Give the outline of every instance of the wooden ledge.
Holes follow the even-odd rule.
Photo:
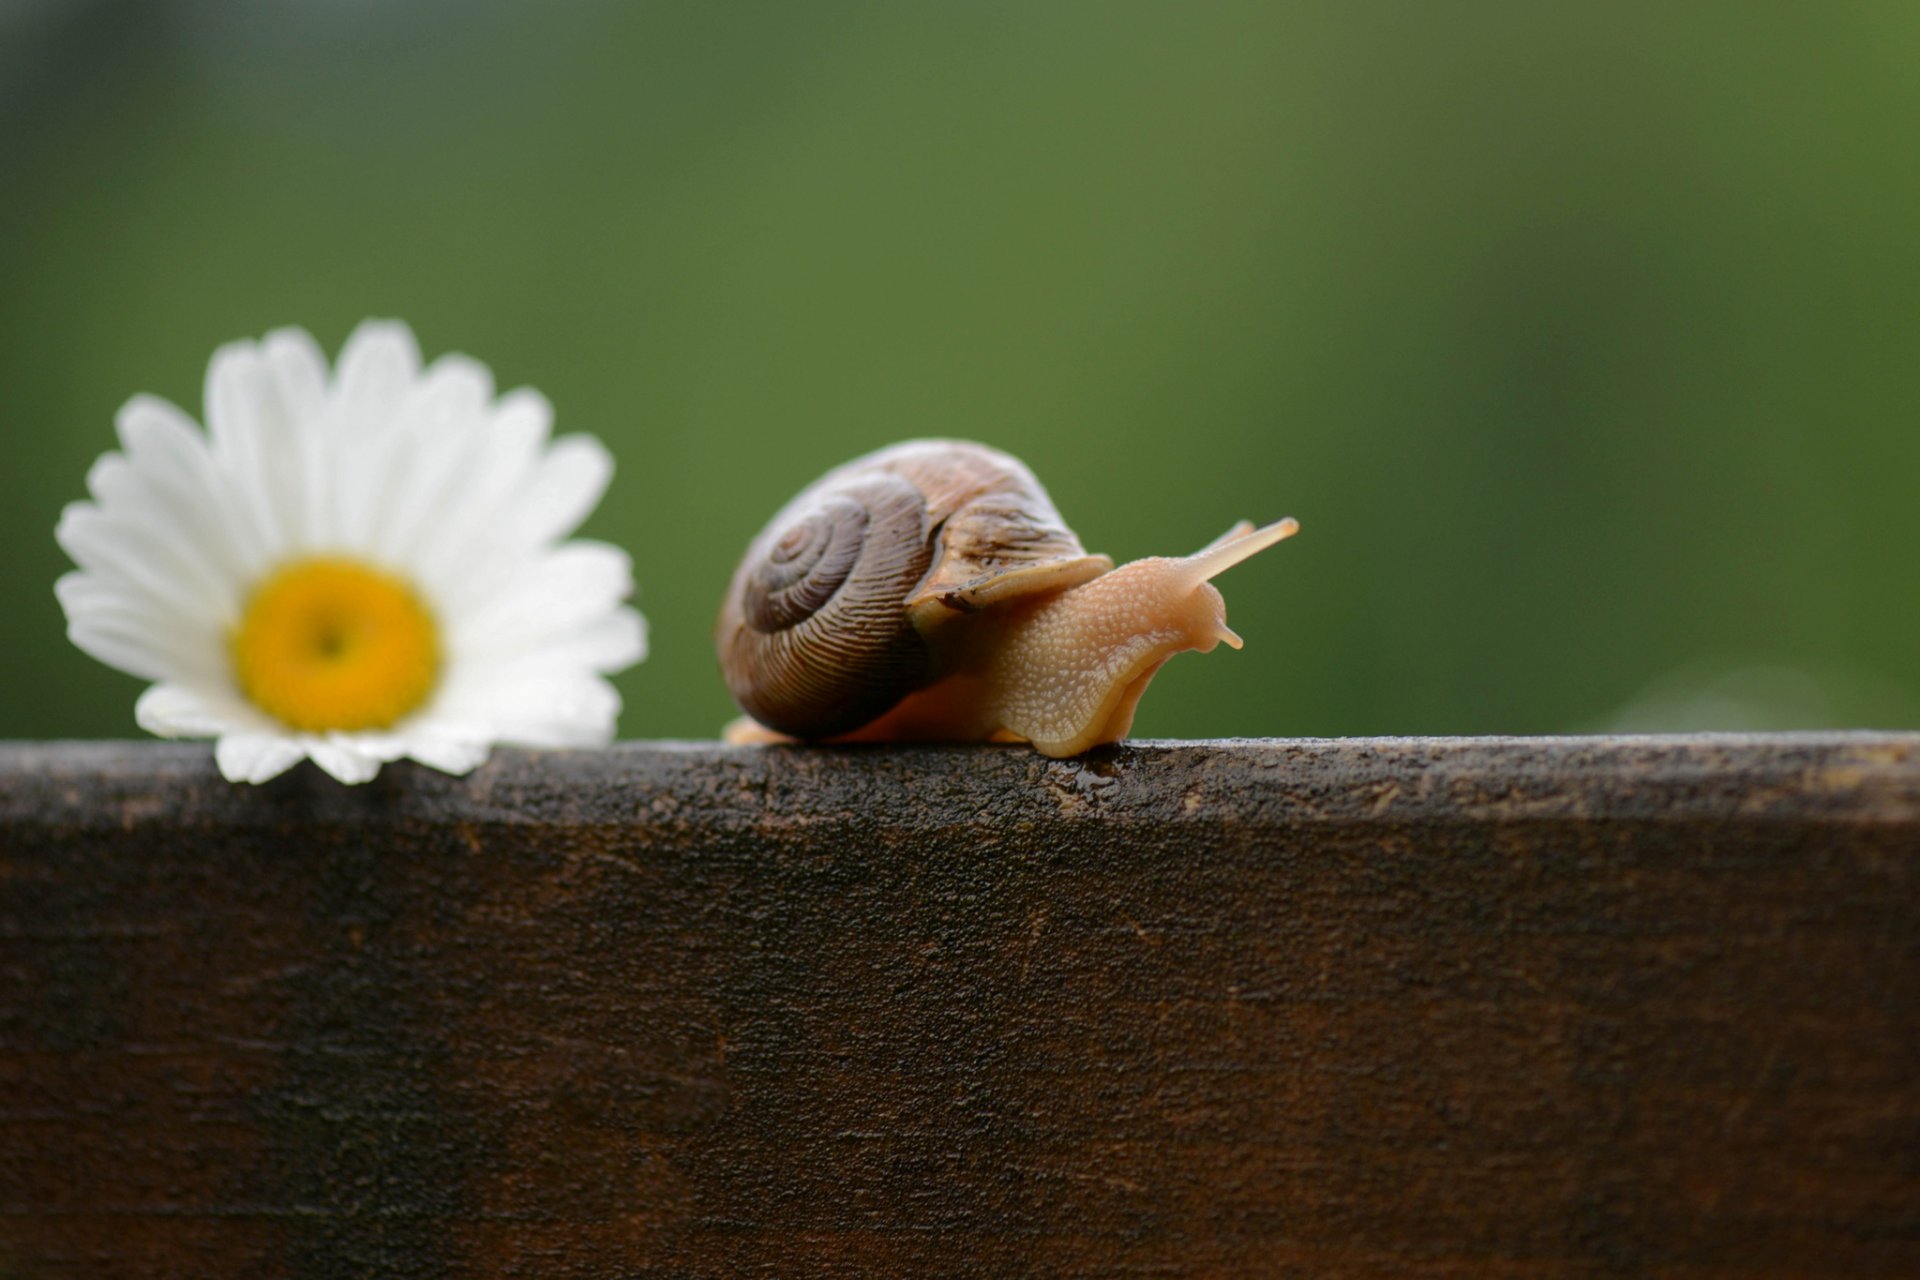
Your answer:
[[[203,746],[0,743],[0,1277],[247,1276],[1213,1275],[1746,1277],[1920,1275],[1920,734],[1592,739],[1410,739],[1140,743],[1061,763],[1020,748],[767,749],[637,743],[598,753],[506,753],[466,780],[398,767],[362,789],[336,786],[308,767],[261,789],[225,785]]]
[[[1111,817],[1182,821],[1219,817],[1271,823],[1449,823],[1547,817],[1688,821],[1767,813],[1783,818],[1906,823],[1920,821],[1920,733],[1848,732],[1620,737],[1263,739],[1127,743],[1061,762],[1012,746],[739,747],[707,742],[624,743],[603,751],[502,751],[469,778],[452,778],[415,765],[391,766],[369,786],[340,787],[308,764],[264,787],[233,786],[220,779],[205,745],[150,742],[0,743],[0,820],[15,823],[272,823],[296,814],[329,821],[530,821],[683,826],[699,829],[844,819],[922,830],[978,821]]]

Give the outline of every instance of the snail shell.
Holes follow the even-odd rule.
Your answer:
[[[1012,456],[966,441],[914,441],[884,449],[831,471],[787,504],[754,541],[732,578],[716,638],[729,688],[745,712],[766,727],[798,737],[830,737],[861,727],[933,679],[930,644],[914,623],[914,602],[967,611],[987,596],[1016,594],[1021,583],[1071,585],[1111,569],[1111,559],[1088,555],[1029,469]]]
[[[733,577],[715,632],[722,670],[738,704],[763,729],[798,738],[1017,738],[1060,756],[1124,735],[1146,681],[1173,652],[1239,640],[1224,625],[1224,606],[1206,578],[1294,531],[1291,520],[1257,531],[1244,524],[1194,558],[1138,561],[1115,571],[1110,557],[1088,554],[1028,467],[1006,453],[965,441],[927,440],[894,445],[832,470],[784,506],[751,545]]]

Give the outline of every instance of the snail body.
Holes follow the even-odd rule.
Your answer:
[[[1141,694],[1161,665],[1176,653],[1242,643],[1225,624],[1224,601],[1208,579],[1298,530],[1290,518],[1257,530],[1245,521],[1192,557],[1142,559],[1116,568],[1109,557],[1087,553],[1029,469],[1010,455],[970,442],[931,439],[892,446],[832,470],[786,505],[754,541],[732,580],[715,634],[721,665],[733,696],[752,720],[728,730],[732,740],[1025,740],[1049,756],[1068,756],[1127,735]]]

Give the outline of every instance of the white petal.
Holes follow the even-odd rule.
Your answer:
[[[270,332],[258,347],[258,391],[260,412],[277,420],[277,445],[267,461],[281,508],[275,511],[287,534],[286,548],[294,552],[331,549],[335,545],[336,515],[333,499],[339,453],[324,439],[327,404],[326,362],[310,335],[295,327]]]
[[[437,359],[425,369],[411,393],[427,419],[444,424],[457,424],[464,429],[476,424],[489,415],[494,392],[492,372],[482,363],[462,354],[450,353]]]
[[[122,454],[103,454],[88,472],[87,483],[107,524],[126,530],[143,545],[146,560],[163,564],[171,599],[208,602],[218,611],[229,615],[240,603],[242,569],[225,552],[230,539],[217,513],[195,495],[177,493],[156,483],[155,477]]]
[[[396,403],[406,395],[421,367],[418,345],[409,327],[398,321],[370,319],[359,325],[344,344],[337,366],[335,385],[342,398],[360,405],[370,403]]]
[[[193,575],[182,569],[171,550],[138,527],[109,519],[91,505],[75,503],[66,509],[56,530],[56,541],[86,571],[79,579],[55,588],[72,621],[76,606],[95,605],[124,613],[138,613],[147,623],[167,631],[193,635],[196,642],[223,629],[231,613],[228,600],[191,594],[186,587]]]
[[[277,734],[249,733],[230,733],[219,738],[215,750],[216,763],[224,777],[233,782],[262,783],[283,773],[307,754],[294,738]]]
[[[218,347],[209,363],[203,391],[204,410],[214,455],[226,463],[241,455],[249,459],[260,450],[255,437],[266,429],[259,419],[261,369],[257,345],[253,341],[239,340]]]
[[[582,628],[563,640],[549,643],[539,651],[543,658],[558,662],[580,665],[594,671],[608,674],[623,670],[644,659],[647,652],[647,632],[644,618],[635,610],[623,608]]]
[[[646,621],[637,611],[624,607],[558,635],[548,637],[514,655],[476,654],[470,658],[477,678],[511,681],[530,673],[543,676],[561,673],[584,675],[616,673],[643,659],[647,651]]]
[[[395,523],[396,497],[413,482],[430,451],[422,449],[405,419],[403,404],[357,408],[338,403],[332,407],[320,433],[328,440],[325,452],[331,460],[329,505],[333,549],[363,555],[377,562],[393,566],[396,559],[384,552],[385,530]]]
[[[269,559],[309,548],[309,520],[304,443],[300,437],[298,422],[282,395],[279,384],[255,344],[242,342],[229,344],[217,351],[209,368],[206,391],[206,410],[215,459],[234,488],[248,525]]]
[[[130,398],[116,417],[117,433],[128,458],[156,492],[163,494],[170,504],[193,511],[202,536],[202,556],[230,576],[250,581],[264,566],[232,490],[217,468],[206,437],[184,413],[164,400],[143,395]]]
[[[160,680],[183,674],[177,665],[153,647],[139,632],[95,620],[70,622],[67,632],[69,640],[83,652],[106,665],[143,679]]]
[[[619,697],[608,682],[582,672],[509,677],[496,672],[492,678],[461,691],[448,690],[447,717],[487,724],[495,741],[540,747],[604,745],[611,740],[621,704]]]
[[[429,452],[418,449],[410,409],[419,373],[419,353],[411,332],[398,322],[367,321],[355,331],[342,354],[334,391],[316,434],[327,478],[323,528],[328,549],[358,553],[391,565],[394,558],[381,553],[381,529],[392,522],[395,493],[403,492]]]
[[[602,543],[575,540],[523,563],[512,581],[494,592],[491,599],[457,619],[456,644],[465,654],[510,656],[562,637],[611,612],[632,592],[631,563],[624,550]]]
[[[421,764],[455,776],[467,774],[485,762],[490,755],[490,748],[485,738],[438,736],[421,733],[408,736],[407,755]]]
[[[331,736],[327,738],[308,737],[303,740],[306,753],[318,766],[341,782],[351,785],[367,782],[378,774],[381,762],[371,754],[361,749],[343,737]]]
[[[492,377],[479,365],[462,357],[439,360],[406,402],[391,431],[390,471],[367,486],[370,499],[365,531],[365,547],[390,564],[418,565],[440,526],[474,484],[473,476],[484,467],[486,439],[481,432],[486,419]]]
[[[483,595],[500,579],[493,569],[515,553],[502,544],[503,516],[513,510],[516,496],[531,484],[552,419],[551,407],[536,393],[520,390],[466,433],[460,446],[471,460],[459,483],[441,488],[431,517],[415,522],[420,534],[411,542],[412,557],[420,575],[450,602],[463,602]]]
[[[262,342],[262,354],[267,367],[277,385],[281,401],[296,419],[307,420],[317,418],[323,409],[327,388],[327,364],[324,355],[310,334],[296,326],[271,331]]]
[[[141,465],[183,480],[202,478],[210,468],[211,458],[205,437],[190,417],[168,401],[155,396],[142,394],[131,397],[116,414],[116,432],[124,450]]]
[[[522,387],[509,392],[501,398],[495,409],[495,425],[505,440],[511,441],[514,450],[525,455],[530,462],[549,438],[554,414],[551,404],[546,397],[535,389]]]
[[[148,688],[136,702],[135,719],[142,729],[161,737],[216,737],[224,733],[272,733],[272,727],[261,714],[243,702],[171,683],[159,683]]]
[[[75,645],[101,662],[149,680],[189,678],[201,683],[221,681],[226,661],[215,630],[167,613],[145,598],[91,572],[73,572],[56,581],[55,592],[68,619],[68,636]]]
[[[547,452],[529,486],[517,496],[506,535],[517,545],[540,545],[572,532],[600,501],[614,471],[611,455],[598,440],[581,434],[558,439]]]

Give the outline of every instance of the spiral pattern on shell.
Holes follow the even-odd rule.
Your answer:
[[[720,622],[719,647],[728,686],[743,709],[762,724],[795,736],[815,738],[851,731],[887,710],[928,678],[928,649],[901,606],[907,594],[925,576],[933,559],[932,530],[923,494],[902,476],[880,472],[839,479],[825,490],[810,490],[786,508],[754,543],[734,577]]]
[[[869,526],[868,510],[855,497],[836,493],[785,529],[763,556],[751,565],[741,600],[746,616],[756,631],[770,633],[786,629],[813,615],[838,591],[858,561]]]

